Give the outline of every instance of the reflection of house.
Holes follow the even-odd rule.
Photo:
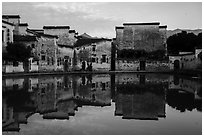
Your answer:
[[[116,88],[115,103],[116,107],[115,114],[117,116],[123,116],[124,119],[146,119],[155,120],[159,118],[157,117],[165,117],[165,92],[167,87],[166,84],[166,79],[168,79],[169,78],[164,78],[160,80],[154,78],[154,76],[144,75],[133,75],[131,78],[130,76],[121,74],[122,75],[117,75],[116,80]]]
[[[138,119],[147,120],[145,119],[152,120],[157,120],[159,116],[160,117],[165,117],[165,103],[164,96],[155,94],[150,92],[144,92],[146,93],[138,94],[126,94],[118,93],[118,95],[116,97],[116,106],[115,115],[124,116],[121,118],[128,119]]]
[[[76,62],[78,69],[87,70],[110,70],[111,54],[111,40],[109,39],[100,38],[92,37],[85,33],[79,36],[78,35],[78,39],[75,45],[76,57]]]
[[[190,93],[195,94],[196,97],[196,94],[200,94],[202,92],[201,90],[202,86],[200,82],[199,84],[199,82],[195,80],[191,80],[177,77],[178,76],[170,76],[169,81],[169,90],[178,90]]]
[[[169,58],[170,69],[174,70],[185,69],[197,69],[200,65],[201,67],[202,62],[200,56],[199,58],[199,54],[202,54],[202,49],[196,49],[195,51],[195,55],[193,52],[181,52],[177,55],[170,55]]]

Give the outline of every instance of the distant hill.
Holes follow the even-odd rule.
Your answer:
[[[189,30],[187,29],[176,29],[174,30],[167,30],[167,38],[175,34],[179,33],[183,31],[187,31],[187,33],[195,33],[193,34],[197,35],[202,32],[202,29]]]

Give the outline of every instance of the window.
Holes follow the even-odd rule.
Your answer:
[[[102,55],[102,59],[101,60],[102,62],[106,62],[106,55]]]
[[[2,30],[2,42],[4,42],[4,30]]]
[[[45,55],[41,55],[41,60],[45,61]]]
[[[30,47],[35,48],[35,44],[31,44],[33,45]]]
[[[54,65],[54,58],[52,56],[52,65]]]
[[[106,90],[105,89],[105,83],[101,83],[102,91]]]
[[[47,65],[51,64],[50,63],[49,57],[47,57]]]
[[[92,58],[92,62],[96,62],[96,60],[93,56]]]
[[[96,87],[95,83],[92,83],[92,88],[95,88]]]
[[[93,47],[92,46],[92,51],[96,51],[96,45],[92,45]]]
[[[13,66],[18,67],[18,63],[19,62],[15,61],[13,62]]]

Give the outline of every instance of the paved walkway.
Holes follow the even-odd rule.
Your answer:
[[[171,71],[78,71],[62,72],[33,72],[27,73],[23,72],[15,73],[3,73],[2,76],[5,77],[23,76],[33,76],[50,75],[60,75],[77,74],[109,74],[126,73],[159,73],[174,74],[191,75],[200,75],[198,76],[202,75],[202,70],[189,70],[175,71],[169,70]]]

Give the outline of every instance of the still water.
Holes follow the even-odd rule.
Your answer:
[[[117,74],[113,75],[103,74],[99,75],[73,75],[51,76],[27,77],[3,78],[2,83],[2,100],[2,126],[3,134],[46,134],[50,135],[69,134],[92,134],[97,135],[104,134],[123,134],[155,135],[160,134],[165,135],[176,134],[202,134],[202,87],[201,80],[194,78],[160,74]]]

